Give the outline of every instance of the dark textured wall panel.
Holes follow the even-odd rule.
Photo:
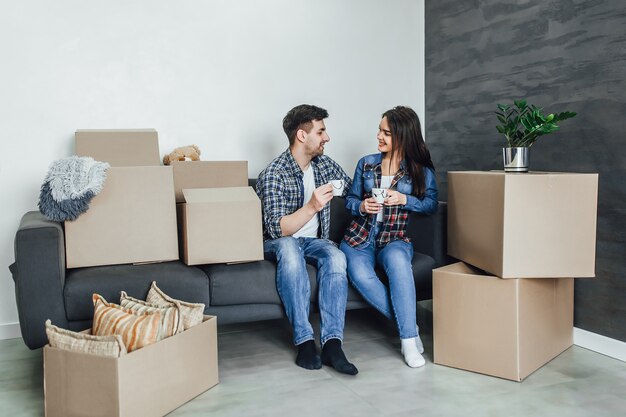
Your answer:
[[[493,113],[497,103],[512,103],[513,99],[524,98],[550,112],[569,110],[576,111],[578,116],[561,124],[561,131],[540,138],[531,149],[531,169],[549,171],[596,172],[600,174],[598,217],[596,279],[577,279],[575,290],[575,326],[626,342],[626,149],[626,2],[622,0],[480,1],[426,0],[426,135],[439,175],[442,200],[447,196],[446,172],[452,170],[479,170],[502,169],[501,147],[506,143],[494,127],[497,121]]]

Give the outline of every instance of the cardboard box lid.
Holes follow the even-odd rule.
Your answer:
[[[235,187],[191,189],[183,189],[183,195],[186,203],[190,204],[197,203],[207,203],[238,202],[254,200],[258,200],[258,197],[252,187]]]
[[[66,254],[68,268],[88,266],[178,260],[177,230],[172,171],[171,167],[157,166],[144,166],[142,167],[111,167],[107,172],[107,178],[103,190],[91,201],[89,210],[72,222],[65,222]]]
[[[248,186],[248,161],[173,161],[171,165],[174,173],[174,183],[176,198],[176,202],[185,202],[182,189],[207,188],[236,187],[244,187]]]
[[[89,156],[98,161],[108,162],[112,166],[161,166],[158,141],[158,135],[155,129],[80,129],[75,132],[75,153],[79,156]]]

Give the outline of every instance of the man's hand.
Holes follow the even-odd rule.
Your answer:
[[[376,214],[380,211],[382,207],[382,203],[377,203],[375,197],[371,197],[362,201],[360,208],[361,213],[372,214]]]
[[[387,196],[384,204],[388,206],[402,205],[406,205],[407,201],[407,196],[404,194],[394,190],[387,190]]]
[[[307,204],[316,212],[321,211],[324,207],[333,197],[333,187],[331,183],[328,183],[319,187],[314,190],[310,200]]]

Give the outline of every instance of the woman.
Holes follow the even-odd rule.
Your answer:
[[[412,269],[413,246],[405,235],[409,211],[430,214],[436,211],[438,194],[432,160],[421,133],[421,128],[418,116],[411,108],[399,106],[384,113],[381,120],[377,137],[379,153],[365,156],[357,164],[352,186],[346,198],[346,207],[355,217],[346,231],[339,248],[346,254],[349,280],[366,301],[389,319],[395,319],[401,339],[401,351],[408,366],[419,367],[424,365],[423,346],[418,334],[416,319],[416,304],[415,287]],[[372,188],[388,189],[383,204],[377,203],[372,194]],[[375,265],[382,267],[389,280],[388,288],[375,274]]]

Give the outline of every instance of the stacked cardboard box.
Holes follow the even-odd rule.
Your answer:
[[[157,132],[152,128],[131,130],[77,130],[75,137],[76,153],[80,156],[90,156],[99,161],[109,162],[110,166],[103,191],[92,199],[89,210],[74,221],[65,223],[67,268],[103,265],[168,261],[180,259],[189,264],[254,261],[263,259],[260,200],[248,187],[247,161],[211,161],[175,162],[170,166],[161,166]],[[183,190],[207,189],[191,202],[185,200]],[[208,189],[238,187],[230,191],[212,192]]]
[[[107,162],[112,166],[108,170],[104,188],[91,202],[89,210],[74,221],[65,223],[66,251],[66,263],[68,268],[130,263],[169,261],[178,259],[178,252],[173,174],[171,167],[160,166],[158,139],[157,133],[154,129],[131,130],[77,130],[75,136],[76,155],[89,156],[99,161]]]
[[[173,163],[171,167],[160,165],[157,131],[150,129],[138,130],[80,130],[76,132],[76,154],[111,164],[103,190],[92,200],[88,211],[72,222],[65,222],[67,268],[130,263],[169,261],[181,258],[188,264],[249,261],[263,259],[263,250],[260,200],[248,185],[246,161],[209,162],[205,161]],[[216,317],[205,316],[205,322],[182,333],[119,358],[102,357],[46,347],[44,353],[45,410],[47,416],[160,416],[169,412],[218,383],[217,362]],[[178,241],[179,229],[182,235],[180,255]],[[181,214],[177,228],[177,207]]]
[[[248,186],[248,170],[246,161],[201,161],[192,163],[186,162],[172,162],[177,206],[180,259],[187,265],[246,262],[263,260],[262,216],[260,200],[252,188]]]
[[[263,244],[261,210],[261,204],[259,198],[251,187],[229,187],[221,188],[183,189],[184,203],[178,204],[179,225],[182,259],[186,265],[258,261],[263,259]]]
[[[434,358],[436,363],[519,381],[572,345],[573,324],[573,278],[594,277],[597,191],[598,174],[542,173],[512,174],[495,172],[449,172],[448,177],[448,253],[463,262],[433,270]]]

